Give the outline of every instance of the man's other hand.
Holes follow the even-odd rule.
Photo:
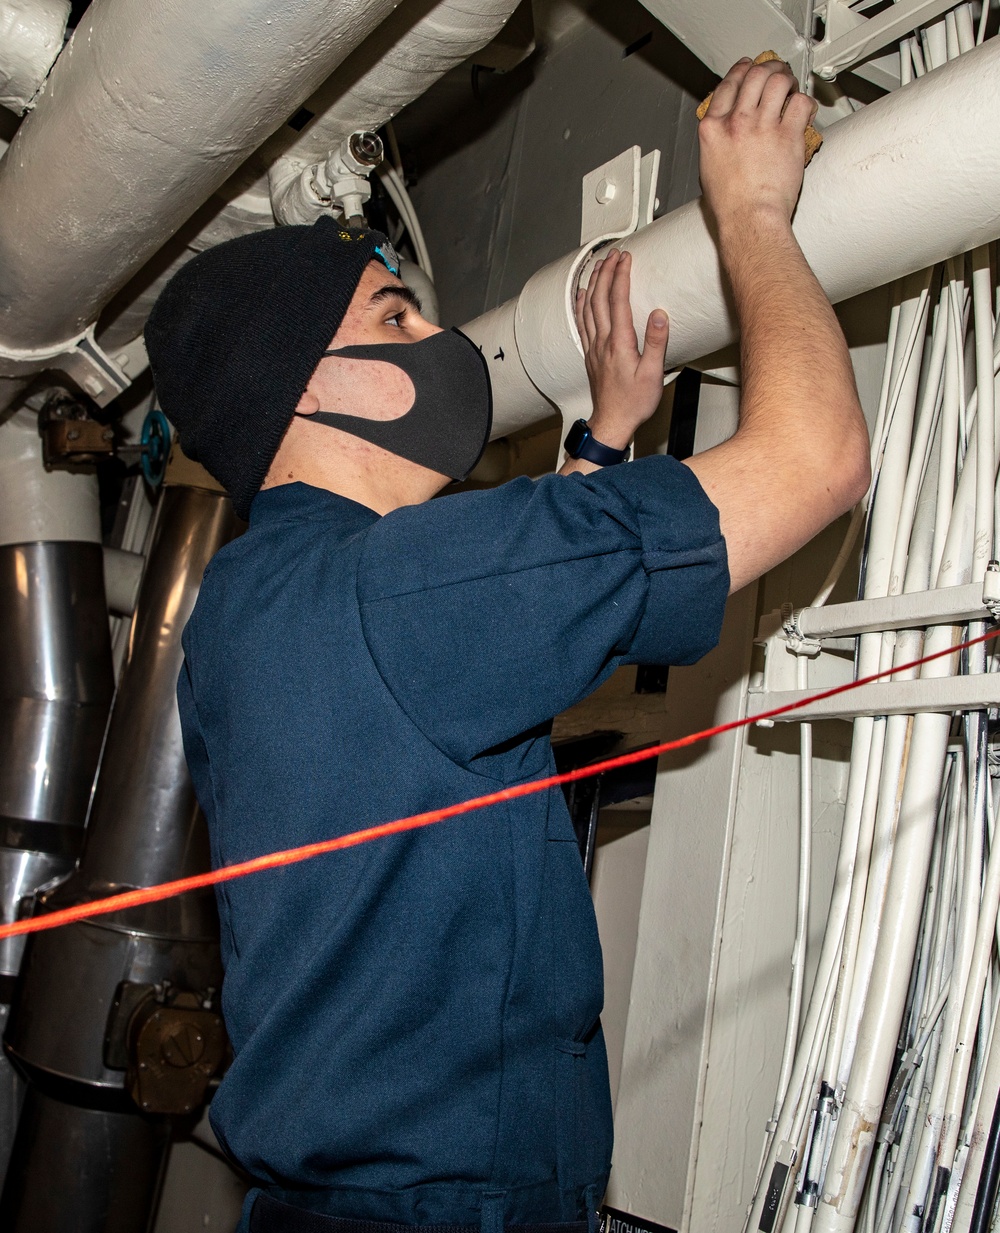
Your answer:
[[[805,131],[816,112],[816,103],[800,91],[788,65],[779,60],[754,65],[747,57],[733,66],[713,93],[711,103],[699,126],[701,183],[706,201],[721,229],[736,223],[749,212],[775,213],[789,222],[801,188],[804,167]]]
[[[595,266],[587,287],[577,292],[576,319],[583,348],[594,409],[589,424],[595,439],[618,450],[628,446],[639,426],[651,417],[662,398],[664,361],[668,337],[668,322],[665,310],[657,309],[650,314],[646,327],[643,348],[640,354],[629,298],[631,255],[612,248]],[[572,469],[591,470],[594,464],[576,464]]]

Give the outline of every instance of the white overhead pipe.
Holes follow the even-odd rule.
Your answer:
[[[0,165],[0,375],[12,376],[50,366],[75,368],[95,384],[83,386],[105,401],[123,375],[94,346],[90,327],[113,294],[396,6],[397,0],[304,0],[284,5],[268,0],[236,0],[207,6],[198,0],[103,0],[89,9],[46,80],[33,111],[23,121]]]
[[[415,25],[412,5],[403,6],[376,30],[304,105],[315,116],[298,135],[284,127],[260,151],[264,161],[270,164],[269,181],[274,214],[279,222],[310,221],[328,206],[311,186],[317,170],[346,139],[359,130],[377,130],[452,68],[468,59],[499,34],[516,7],[518,0],[439,0]]]
[[[994,39],[828,128],[824,146],[807,171],[794,222],[796,236],[827,294],[835,303],[999,237],[1000,227],[1000,39]],[[590,256],[585,248],[547,266],[532,277],[518,297],[463,326],[487,357],[494,386],[494,435],[501,435],[550,415],[554,405],[587,405],[587,379],[573,321],[573,292]],[[703,203],[696,200],[619,242],[632,256],[632,305],[640,337],[649,313],[657,306],[668,309],[671,329],[665,364],[670,368],[714,352],[735,338],[736,322],[725,295],[716,247]]]
[[[21,115],[32,106],[35,97],[62,48],[71,8],[69,0],[1,0],[0,5],[0,104]]]

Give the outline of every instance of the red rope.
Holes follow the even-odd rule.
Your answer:
[[[453,805],[380,824],[334,838],[268,854],[200,874],[144,888],[140,888],[0,926],[0,939],[56,928],[81,920],[148,904],[271,869],[275,869],[429,825],[478,810],[649,759],[767,719],[772,719],[874,682],[898,672],[909,670],[1000,636],[1000,628],[970,640],[916,660],[834,687],[760,714],[739,719],[560,774],[506,788]]]

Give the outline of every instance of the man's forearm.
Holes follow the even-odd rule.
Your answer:
[[[852,436],[866,432],[858,404],[854,377],[847,346],[832,307],[798,246],[789,223],[778,211],[756,210],[719,222],[720,256],[731,287],[740,324],[742,389],[740,418],[741,432],[770,434],[784,430],[809,442],[835,444],[841,434]]]
[[[718,221],[721,258],[730,283],[740,323],[742,380],[739,429],[728,442],[687,460],[718,507],[728,550],[733,590],[737,589],[794,551],[863,496],[868,484],[868,439],[846,343],[830,304],[800,250],[787,221],[775,211],[758,210]]]

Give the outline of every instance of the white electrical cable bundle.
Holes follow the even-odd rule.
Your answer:
[[[808,903],[807,869],[800,873],[793,984],[778,1095],[746,1228],[819,1233],[963,1233],[970,1228],[990,1124],[1000,1088],[997,939],[1000,934],[1000,849],[991,853],[993,805],[985,712],[976,712],[957,729],[948,716],[928,714],[856,720],[841,848],[826,934],[797,1046],[803,905]],[[1000,507],[995,481],[998,446],[1000,323],[993,317],[1000,300],[988,249],[900,282],[892,312],[881,397],[873,438],[873,494],[867,516],[863,595],[870,598],[983,579],[992,554]],[[965,52],[986,35],[986,12],[974,27],[972,7],[965,4],[903,45],[903,82]],[[860,637],[857,663],[859,676],[957,643],[963,631],[943,626]],[[860,507],[815,605],[825,604],[846,563],[867,511]],[[801,783],[802,855],[808,857],[810,737],[803,724]],[[984,652],[964,666],[945,659],[943,672],[996,670]]]
[[[417,262],[428,276],[433,280],[433,270],[428,250],[415,208],[399,172],[389,162],[384,162],[378,167],[377,172],[410,237]]]

